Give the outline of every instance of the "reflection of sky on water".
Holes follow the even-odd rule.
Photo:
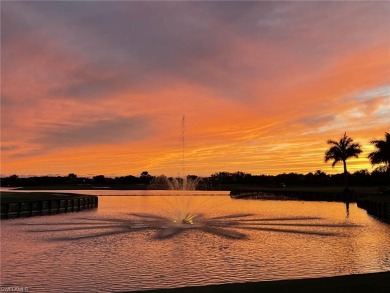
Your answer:
[[[327,276],[385,271],[389,271],[389,226],[371,217],[354,203],[350,204],[348,218],[344,203],[260,200],[236,200],[226,196],[192,196],[184,197],[162,196],[100,196],[98,209],[80,213],[71,213],[3,221],[1,227],[2,274],[1,283],[26,284],[35,292],[116,292],[213,284]],[[193,225],[179,223],[180,216],[194,214]],[[70,283],[74,287],[72,291],[68,288]]]

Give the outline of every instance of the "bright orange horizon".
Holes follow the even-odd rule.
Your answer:
[[[185,174],[208,176],[216,172],[245,172],[253,174],[308,173],[319,169],[328,173],[342,173],[342,166],[323,163],[328,139],[338,140],[345,132],[363,147],[361,158],[348,160],[348,170],[352,172],[362,169],[373,170],[366,156],[374,149],[368,141],[384,138],[384,133],[390,131],[390,27],[390,2],[122,2],[91,2],[87,1],[53,2],[40,1],[34,2],[1,2],[1,77],[1,175],[64,175],[75,173],[80,176],[104,175],[108,176],[139,175],[143,170],[155,175],[182,176],[182,116],[185,115]]]

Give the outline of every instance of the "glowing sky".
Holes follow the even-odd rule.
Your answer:
[[[177,176],[182,174],[182,116],[185,115],[185,173],[206,176],[219,171],[240,171],[256,174],[276,174],[286,172],[308,173],[320,169],[329,173],[340,173],[343,167],[323,163],[327,139],[339,139],[345,132],[364,147],[361,157],[348,163],[350,172],[365,168],[373,170],[366,156],[373,149],[368,142],[373,139],[384,139],[384,133],[390,129],[390,2],[362,1],[319,2],[289,1],[285,2],[179,1],[168,2],[92,1],[1,1],[1,175],[38,175],[56,174],[99,175],[114,176],[131,174],[138,176],[143,170],[155,175]]]

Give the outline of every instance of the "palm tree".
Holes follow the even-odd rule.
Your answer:
[[[385,167],[388,173],[389,171],[390,173],[390,134],[387,132],[385,132],[385,140],[372,140],[370,143],[374,145],[376,148],[376,150],[372,152],[368,155],[369,160],[372,165],[381,164],[385,163]]]
[[[345,131],[344,135],[338,142],[333,140],[328,140],[327,143],[332,146],[325,153],[325,162],[328,162],[329,160],[333,160],[332,167],[334,167],[337,163],[341,161],[343,162],[344,170],[345,188],[348,189],[348,176],[346,160],[352,157],[358,158],[359,154],[362,152],[361,147],[359,143],[353,143],[353,139],[347,136]]]

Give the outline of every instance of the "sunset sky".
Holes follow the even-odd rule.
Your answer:
[[[320,169],[328,173],[342,173],[342,166],[338,165],[333,169],[323,161],[328,139],[339,139],[345,132],[364,147],[360,158],[347,161],[350,172],[362,169],[374,170],[366,157],[373,148],[368,141],[383,138],[390,128],[390,2],[356,1],[318,2],[293,1],[253,2],[213,1],[175,1],[169,2],[103,1],[1,1],[1,175],[64,175],[75,173],[80,176],[104,175],[109,176],[132,175],[139,176],[143,170],[155,175],[182,176],[182,118],[185,114],[185,173],[206,176],[219,171],[235,172],[241,171],[253,174],[306,173]]]

